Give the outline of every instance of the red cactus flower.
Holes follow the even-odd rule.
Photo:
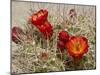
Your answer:
[[[71,17],[76,17],[77,14],[76,13],[75,9],[71,9],[69,12],[70,17],[73,18]]]
[[[58,38],[60,39],[58,40],[65,42],[69,40],[69,36],[68,32],[64,31],[61,31],[59,34]]]
[[[20,40],[20,38],[19,34],[24,32],[22,30],[22,29],[18,27],[13,27],[12,30],[12,41],[16,43],[20,42],[19,38]]]
[[[61,52],[62,54],[64,51],[65,47],[65,43],[61,41],[58,41],[57,43],[57,47]]]
[[[57,43],[57,48],[60,49],[61,52],[64,52],[65,47],[66,43],[69,39],[70,36],[69,36],[68,32],[64,31],[61,31],[59,34],[58,39],[59,41]]]
[[[39,27],[38,27],[40,31],[43,35],[45,38],[46,39],[50,39],[53,34],[53,29],[51,25],[47,20],[46,22]]]
[[[70,55],[75,59],[81,59],[82,58],[84,54],[88,52],[88,46],[89,48],[88,44],[88,40],[84,37],[71,37],[71,39],[66,43],[66,47],[69,54]]]
[[[41,10],[33,14],[31,18],[33,20],[31,20],[34,25],[39,26],[43,24],[47,19],[48,13],[48,11],[46,10],[41,9]]]
[[[36,13],[32,15],[32,23],[38,28],[45,38],[46,39],[50,39],[53,33],[53,30],[51,25],[48,21],[47,19],[48,15],[48,11],[46,10],[41,9],[41,10]]]

